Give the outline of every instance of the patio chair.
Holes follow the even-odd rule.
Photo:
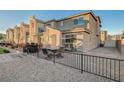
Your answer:
[[[52,58],[53,54],[49,53],[47,49],[43,48],[45,49],[42,49],[43,54],[47,57],[44,58],[49,59],[47,58]]]
[[[31,43],[29,46],[29,51],[30,53],[34,53],[35,52],[34,47],[34,43]]]
[[[61,54],[64,52],[64,48],[62,47],[60,47],[56,53],[55,56],[58,58],[62,58],[65,57]]]
[[[39,48],[37,43],[35,46],[35,52],[38,53],[39,52]]]

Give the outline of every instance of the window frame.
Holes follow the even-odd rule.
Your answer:
[[[78,19],[74,19],[74,25],[78,25]]]
[[[74,25],[84,25],[84,21],[83,17],[78,17],[80,18],[74,19]]]

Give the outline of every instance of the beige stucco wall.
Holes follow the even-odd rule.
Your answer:
[[[20,34],[19,36],[20,32],[19,34],[20,30],[20,28],[19,27],[15,27],[13,33],[14,31],[14,42],[15,44],[19,44],[19,38]]]
[[[74,46],[76,46],[81,45],[76,49],[81,50],[82,50],[82,47],[84,51],[87,51],[98,47],[100,42],[100,38],[99,35],[100,29],[99,25],[100,23],[93,18],[94,17],[89,14],[85,14],[87,15],[84,15],[76,17],[66,20],[62,21],[64,22],[64,26],[62,27],[59,25],[62,23],[58,22],[58,28],[62,29],[63,31],[63,29],[66,30],[66,29],[71,31],[71,30],[75,29],[73,28],[77,28],[80,27],[75,25],[74,24],[74,19],[76,19],[80,17],[84,17],[83,18],[86,22],[85,26],[79,26],[83,28],[85,29],[83,30],[81,31],[88,31],[89,33],[89,34],[85,32],[82,33],[84,34],[77,35],[77,39],[78,37],[82,37],[82,41],[76,40],[78,41],[74,44],[78,44]],[[78,30],[76,32],[76,29],[75,30],[76,33]]]
[[[97,35],[98,31],[99,33],[98,29],[99,31],[98,26],[96,20],[94,20],[94,18],[89,14],[88,14],[84,16],[84,21],[85,19],[88,23],[87,22],[86,29],[85,27],[82,31],[82,35],[81,32],[78,36],[77,34],[77,38],[81,38],[81,40],[77,40],[77,42],[75,43],[77,47],[77,50],[82,51],[83,50],[84,51],[88,51],[92,49],[97,48],[99,45],[99,41],[100,41],[98,36]],[[79,31],[75,29],[75,32],[77,32]],[[84,31],[86,31],[90,32],[88,33]]]
[[[29,21],[30,19],[29,28],[30,38],[30,42],[34,42],[35,39],[34,34],[35,36],[36,27],[36,23],[34,18],[30,17]]]
[[[27,41],[28,43],[28,35],[27,37],[26,33],[29,32],[29,25],[22,23],[20,25],[20,31],[19,44],[26,44]]]
[[[58,47],[65,44],[62,44],[62,40],[61,38],[63,34],[60,34],[65,32],[62,30],[66,30],[68,32],[73,32],[77,33],[76,37],[77,39],[75,43],[75,47],[76,45],[77,49],[87,51],[95,48],[99,46],[100,41],[99,34],[98,34],[100,30],[100,23],[97,18],[96,21],[93,16],[89,13],[78,16],[72,17],[66,20],[63,20],[63,26],[61,26],[61,21],[50,21],[52,22],[48,24],[52,24],[51,27],[46,25],[43,21],[37,19],[33,16],[32,15],[29,19],[29,27],[25,26],[22,24],[20,25],[20,29],[17,27],[14,28],[14,42],[17,43],[25,43],[27,38],[26,33],[28,30],[29,32],[29,37],[28,39],[29,43],[36,43],[40,44],[41,42],[44,46],[48,46],[49,45]],[[83,17],[84,21],[85,19],[85,24],[83,25],[74,25],[74,19],[77,19],[81,17]],[[39,28],[41,28],[45,31],[43,32],[39,32]]]
[[[60,47],[61,43],[61,32],[60,31],[47,26],[45,28],[45,33],[44,31],[42,40],[43,44],[43,47],[47,47],[51,46],[52,47]]]
[[[97,21],[95,20],[94,19],[90,14],[89,17],[90,15],[89,24],[89,30],[91,33],[90,35],[91,41],[92,50],[94,48],[97,48],[99,46],[100,40],[99,35],[100,29],[101,28],[97,26],[99,25]]]
[[[84,20],[87,21],[89,20],[89,16],[87,15],[83,15],[76,17],[65,20],[63,20],[63,24],[65,25],[61,26],[61,23],[62,21],[57,22],[57,28],[61,30],[69,30],[75,28],[73,27],[77,27],[77,25],[74,25],[74,19],[79,19],[77,18],[83,17]],[[85,24],[81,26],[86,27],[87,27],[87,24]]]
[[[103,43],[103,41],[107,40],[107,31],[101,31],[100,34],[100,41],[102,41]]]
[[[30,42],[37,43],[39,42],[39,38],[38,40],[39,35],[40,35],[38,30],[39,28],[39,27],[43,29],[44,29],[44,23],[36,20],[35,17],[30,17],[29,30],[30,38]],[[33,25],[32,26],[32,24],[33,24]]]
[[[14,36],[13,30],[10,30],[9,36],[9,40],[12,44],[13,43],[14,39],[13,35]]]
[[[6,32],[6,41],[9,43],[13,43],[14,41],[14,36],[13,29],[8,29]]]
[[[80,51],[86,52],[95,48],[99,46],[97,46],[96,37],[94,37],[94,33],[89,34],[84,31],[83,30],[82,35],[80,32],[80,35],[76,36],[81,39],[79,40],[78,40],[77,44],[80,46],[77,46],[77,50]]]

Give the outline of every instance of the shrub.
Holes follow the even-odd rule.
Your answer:
[[[10,53],[11,52],[7,50],[3,50],[5,54],[6,53]]]

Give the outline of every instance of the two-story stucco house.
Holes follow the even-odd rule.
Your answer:
[[[47,22],[35,18],[34,16],[29,17],[29,26],[26,24],[23,23],[19,26],[21,27],[15,27],[13,33],[14,31],[14,42],[17,44],[29,42],[30,43],[36,43],[40,45],[40,44],[44,47],[58,47],[62,46],[69,50],[86,51],[93,49],[99,46],[100,40],[100,32],[101,22],[100,17],[95,15],[92,11],[87,11],[89,12],[86,12],[78,14],[61,19],[57,20],[53,19],[54,20],[45,21]],[[29,32],[27,36],[26,33],[28,32]]]
[[[61,42],[59,46],[63,46],[67,48],[68,49],[73,49],[79,51],[87,51],[95,48],[99,46],[100,39],[99,35],[101,23],[100,18],[101,17],[95,16],[93,12],[89,11],[90,12],[86,12],[71,16],[68,17],[63,19],[57,20],[53,20],[46,22],[46,24],[54,29],[56,29],[61,32],[61,34],[59,38],[61,39],[60,42]],[[56,35],[57,37],[57,34]]]
[[[15,26],[13,31],[14,35],[13,39],[14,37],[14,44],[17,44],[18,46],[19,42],[20,32],[20,28],[17,26]]]
[[[6,35],[6,41],[9,43],[13,43],[14,41],[14,31],[13,33],[14,30],[10,28],[8,30],[7,28]]]
[[[32,15],[29,19],[29,32],[30,36],[29,36],[31,44],[32,43],[40,43],[41,42],[41,38],[42,34],[41,32],[43,32],[45,27],[44,28],[45,24],[44,21],[37,19],[33,16]]]

